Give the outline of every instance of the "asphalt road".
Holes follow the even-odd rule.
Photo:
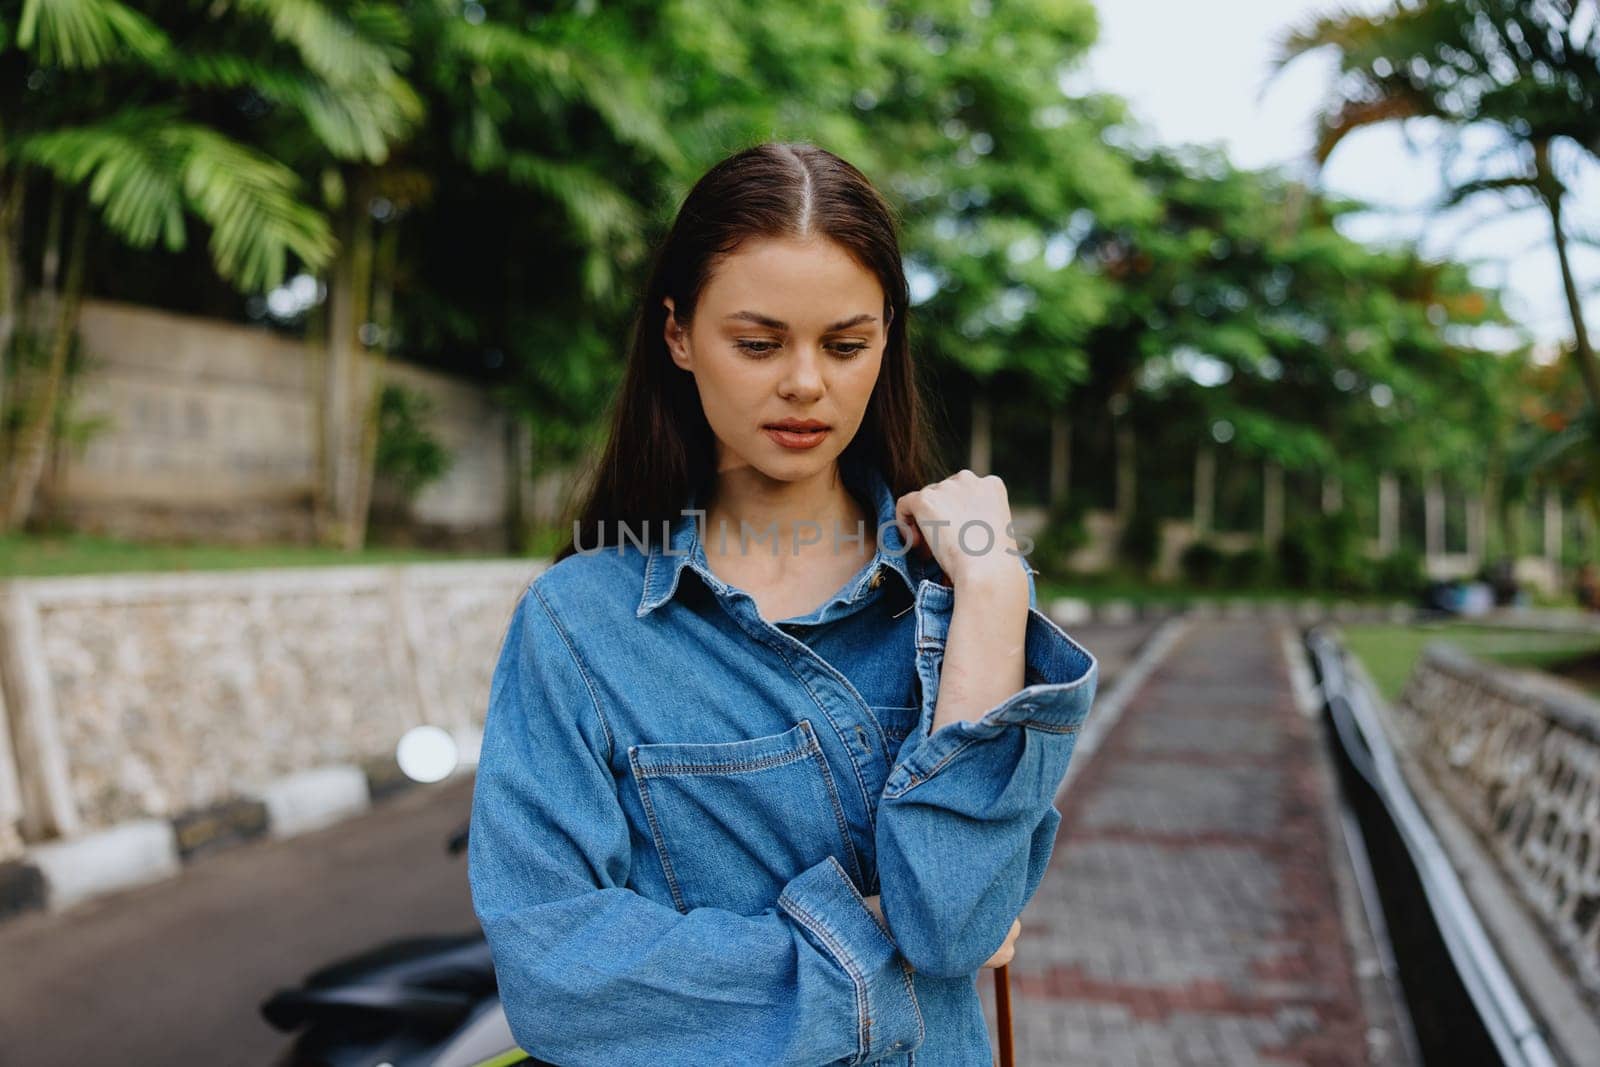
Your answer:
[[[112,1063],[133,1067],[208,1064],[248,1067],[268,1064],[289,1040],[260,1018],[259,1002],[333,960],[402,937],[471,932],[477,928],[467,887],[465,856],[449,856],[444,841],[470,814],[471,778],[409,790],[340,825],[294,838],[248,844],[193,861],[174,879],[80,904],[62,914],[32,913],[0,923],[0,1067],[40,1067]],[[1153,622],[1115,626],[1074,626],[1068,631],[1101,660],[1103,690],[1153,628]]]
[[[333,960],[393,938],[475,931],[463,856],[448,855],[444,842],[470,813],[471,778],[410,790],[380,803],[364,816],[298,838],[252,843],[194,861],[175,879],[83,903],[60,914],[32,913],[0,923],[0,1064],[9,1067],[103,1064],[158,1067],[198,1064],[245,1067],[271,1062],[288,1040],[262,1020],[257,1007],[268,994]]]

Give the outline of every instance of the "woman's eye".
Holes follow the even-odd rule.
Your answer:
[[[735,345],[742,350],[755,355],[764,355],[782,346],[774,342],[736,340]],[[844,359],[852,358],[869,346],[863,342],[843,342],[830,348],[837,355]]]

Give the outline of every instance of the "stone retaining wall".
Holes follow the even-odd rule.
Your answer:
[[[1479,663],[1453,645],[1434,642],[1411,673],[1396,709],[1399,725],[1433,783],[1480,836],[1591,997],[1600,998],[1600,703],[1569,687],[1529,674]]]
[[[364,761],[390,752],[403,730],[428,722],[469,734],[481,725],[499,643],[517,599],[546,560],[514,559],[480,562],[15,580],[0,586],[0,860],[20,843],[74,836],[136,819],[176,817],[259,793],[268,783],[307,768]]]

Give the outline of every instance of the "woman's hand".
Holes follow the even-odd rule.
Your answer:
[[[1006,938],[998,950],[981,967],[986,968],[997,968],[1007,965],[1013,959],[1015,952],[1015,944],[1021,930],[1020,921],[1014,919]]]
[[[993,574],[1004,581],[1016,581],[1023,573],[1011,527],[1012,517],[1005,485],[997,475],[979,476],[965,468],[948,477],[897,498],[895,518],[908,528],[907,548],[933,557],[956,589]]]
[[[997,951],[980,966],[984,968],[997,968],[1009,964],[1015,955],[1015,944],[1021,930],[1020,921],[1014,919],[1005,940]],[[887,930],[887,924],[883,918],[879,895],[875,894],[864,898],[865,903]]]

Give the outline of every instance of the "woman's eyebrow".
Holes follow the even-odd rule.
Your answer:
[[[785,331],[789,329],[788,324],[753,311],[746,310],[730,314],[726,318],[746,320],[776,330]],[[834,332],[858,324],[877,321],[877,316],[864,313],[835,323],[826,328],[824,332]]]

